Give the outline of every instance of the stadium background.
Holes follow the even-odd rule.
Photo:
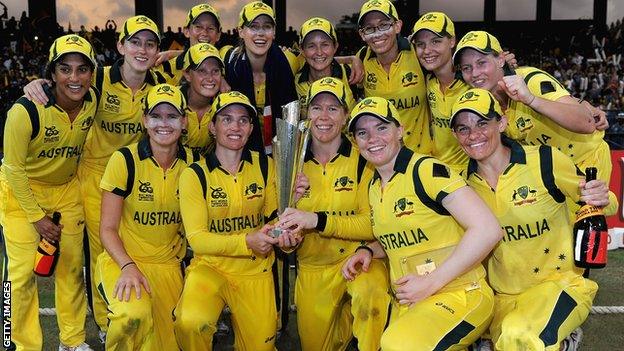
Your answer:
[[[427,1],[400,0],[395,2],[404,23],[404,34],[408,34],[419,14],[433,10],[446,11],[455,19],[458,37],[472,29],[484,29],[496,34],[506,48],[515,54],[520,64],[540,67],[559,79],[574,96],[587,100],[606,111],[610,125],[605,137],[612,150],[613,170],[611,188],[622,201],[622,177],[624,162],[624,72],[622,58],[624,51],[624,2],[615,0],[541,0],[511,1],[507,0]],[[111,64],[119,57],[114,46],[117,38],[116,24],[121,25],[125,18],[134,14],[132,0],[118,1],[108,7],[110,11],[98,11],[96,16],[87,15],[90,6],[63,0],[56,1],[57,20],[37,10],[40,15],[29,15],[26,1],[0,1],[0,118],[4,118],[6,111],[22,93],[22,87],[31,80],[42,76],[46,61],[49,44],[54,38],[69,32],[75,32],[91,41],[98,52],[98,61],[105,66]],[[340,55],[354,54],[363,44],[357,32],[357,12],[362,0],[327,1],[341,7],[338,12],[329,6],[319,6],[326,1],[275,1],[286,4],[287,24],[296,28],[310,15],[326,16],[335,22],[340,43]],[[609,315],[592,315],[584,327],[586,336],[583,349],[591,350],[619,349],[624,343],[624,319],[621,314]],[[608,269],[593,273],[601,288],[595,305],[624,305],[624,254],[622,249],[610,252],[610,264]],[[164,27],[162,45],[163,50],[183,47],[187,42],[178,27],[183,21],[186,10],[199,1],[164,1]],[[219,45],[234,44],[237,37],[234,26],[240,8],[246,0],[232,1],[211,1],[221,13],[224,30]],[[58,343],[54,317],[43,317],[42,322],[46,331],[46,349],[51,349]],[[294,316],[285,337],[280,341],[280,349],[288,350],[297,348],[295,321]],[[53,305],[51,280],[41,280],[42,307]],[[278,34],[277,38],[281,45],[292,46],[298,38],[296,31],[292,27]],[[609,218],[610,227],[624,227],[624,217],[621,204],[618,214]],[[225,333],[218,340],[226,350],[232,335]],[[89,343],[96,346],[94,326],[89,321],[91,333]],[[107,2],[95,0],[94,4]],[[55,3],[47,0],[39,3]]]

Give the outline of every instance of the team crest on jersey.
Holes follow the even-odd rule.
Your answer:
[[[414,203],[409,200],[406,198],[402,198],[398,200],[397,200],[394,205],[394,211],[393,209],[394,214],[397,218],[414,213],[413,208]]]
[[[407,87],[415,85],[418,83],[418,75],[414,72],[408,72],[402,77],[401,82],[403,87]]]
[[[56,126],[52,125],[53,126],[44,126],[45,130],[44,135],[44,141],[45,143],[54,142],[58,142],[60,137],[59,138],[59,133],[61,133],[57,130]]]
[[[252,200],[250,199],[258,198],[262,196],[262,193],[263,187],[258,184],[254,182],[246,186],[244,196],[246,196],[247,200]]]
[[[533,203],[533,202],[537,201],[537,191],[525,185],[515,189],[511,197],[511,201],[514,206],[521,206]]]
[[[372,73],[367,73],[366,77],[366,81],[365,84],[367,89],[371,89],[372,90],[376,89],[377,78],[375,74],[375,73],[370,72]]]
[[[81,127],[80,127],[82,131],[88,131],[89,129],[92,125],[94,121],[94,118],[91,116],[89,116],[82,122]]]
[[[119,97],[115,94],[111,94],[107,92],[105,92],[106,96],[106,98],[104,102],[104,110],[108,112],[117,113],[119,113],[120,109],[120,104],[121,102]]]
[[[222,187],[218,187],[216,188],[210,187],[211,208],[212,207],[227,207],[228,205],[227,194],[223,189]]]
[[[337,192],[348,191],[352,191],[354,186],[355,182],[347,176],[343,176],[339,178],[334,182],[334,190]]]
[[[521,132],[523,132],[532,128],[534,126],[533,125],[530,118],[525,118],[521,116],[522,117],[517,118],[515,122],[517,129]]]
[[[138,200],[144,202],[152,202],[154,201],[153,188],[150,182],[143,182],[139,180],[138,179],[139,184],[138,191],[139,191],[138,196]]]

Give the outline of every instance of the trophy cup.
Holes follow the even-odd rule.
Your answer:
[[[286,208],[294,206],[293,195],[293,190],[297,174],[302,171],[309,137],[309,122],[300,120],[300,101],[294,101],[282,106],[283,115],[283,119],[276,119],[276,134],[273,139],[273,156],[275,163],[276,182],[278,206],[278,213],[281,215]],[[272,232],[273,237],[278,237],[283,231],[279,228],[275,228]]]

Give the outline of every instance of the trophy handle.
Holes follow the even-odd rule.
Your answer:
[[[298,127],[300,133],[300,140],[302,140],[298,154],[297,173],[302,173],[304,165],[307,152],[307,148],[309,141],[310,135],[309,120],[304,120],[299,122]],[[295,208],[297,203],[293,201],[294,194],[291,192],[291,202]]]

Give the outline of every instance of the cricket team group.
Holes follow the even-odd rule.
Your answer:
[[[334,26],[325,18],[313,17],[303,23],[297,48],[280,48],[275,42],[275,17],[272,8],[257,0],[242,7],[238,23],[239,45],[216,48],[222,28],[218,12],[206,2],[190,8],[183,30],[191,45],[180,51],[159,52],[159,27],[145,15],[126,19],[116,46],[122,58],[111,66],[98,66],[91,43],[74,34],[58,37],[50,47],[45,77],[29,83],[7,114],[0,174],[0,217],[4,244],[3,281],[11,283],[10,350],[42,350],[43,344],[34,261],[40,239],[59,243],[60,254],[54,275],[56,312],[61,350],[92,350],[84,341],[88,300],[106,350],[211,350],[219,318],[225,306],[230,308],[235,350],[274,350],[281,325],[280,296],[283,271],[276,262],[296,251],[297,267],[294,297],[299,338],[303,350],[429,350],[576,350],[598,286],[573,261],[572,227],[580,202],[603,208],[606,214],[614,213],[618,202],[608,188],[612,162],[603,135],[608,125],[604,112],[571,96],[555,78],[535,67],[520,67],[491,32],[473,31],[457,37],[452,20],[442,12],[429,12],[418,19],[407,39],[400,34],[404,25],[390,0],[369,0],[361,5],[357,29],[365,46],[352,56],[337,57],[338,39]],[[295,205],[278,214],[276,173],[281,161],[271,157],[271,141],[284,104],[299,99],[311,133],[304,162],[293,188]],[[585,167],[598,167],[598,179],[585,182]],[[59,225],[52,221],[53,211],[62,214]]]

